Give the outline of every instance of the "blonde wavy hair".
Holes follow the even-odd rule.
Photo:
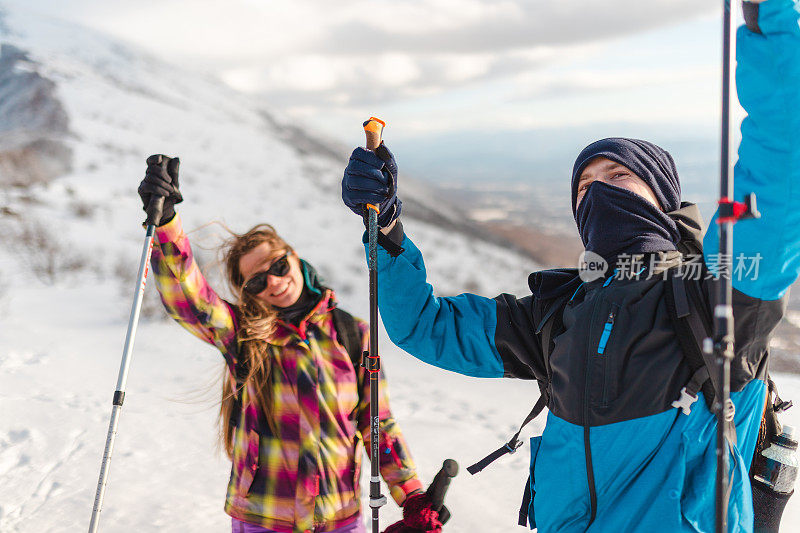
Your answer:
[[[272,364],[268,340],[274,331],[277,318],[277,310],[243,290],[245,281],[240,269],[240,259],[259,245],[267,243],[271,250],[280,250],[291,253],[295,251],[277,233],[273,226],[266,224],[259,224],[243,234],[232,233],[231,237],[223,246],[223,259],[226,277],[240,312],[237,336],[238,336],[240,363],[244,362],[248,371],[243,383],[238,384],[238,394],[242,394],[244,388],[250,390],[255,397],[253,398],[264,415],[272,431],[276,434],[274,421],[270,415],[272,400],[268,386]],[[229,457],[233,458],[233,438],[234,428],[230,420],[234,416],[235,396],[237,392],[232,385],[234,381],[226,376],[222,381],[222,398],[219,416],[220,443]]]

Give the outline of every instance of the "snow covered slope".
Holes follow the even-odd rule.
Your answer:
[[[212,279],[218,278],[215,250],[226,233],[214,220],[240,232],[259,222],[272,222],[338,291],[345,307],[364,317],[367,309],[367,279],[361,240],[363,224],[340,203],[339,184],[347,153],[289,123],[265,103],[237,93],[210,77],[180,69],[85,29],[0,6],[0,65],[7,65],[0,79],[0,228],[0,479],[0,530],[4,532],[78,531],[88,527],[143,235],[141,207],[136,192],[147,154],[161,152],[182,157],[181,185],[186,201],[178,207],[188,229],[202,228],[190,236]],[[218,354],[162,318],[151,293],[148,314],[139,329],[101,523],[103,531],[223,531],[228,521],[222,510],[229,464],[214,448],[216,406],[222,361]],[[536,388],[526,383],[478,382],[426,367],[383,342],[397,416],[407,432],[422,475],[429,481],[445,457],[454,456],[463,466],[494,448],[536,397]],[[518,255],[452,232],[427,209],[425,188],[409,184],[402,190],[408,213],[407,228],[425,252],[432,280],[443,295],[469,290],[492,296],[503,291],[523,293],[533,264]],[[452,488],[453,531],[504,531],[514,523],[527,460],[520,454],[475,481],[462,475]],[[54,143],[59,158],[35,178],[20,171],[50,157],[41,150],[27,150],[25,160],[14,150],[42,140]],[[398,509],[386,507],[386,523],[398,516]],[[42,98],[29,98],[34,87],[43,87]],[[506,414],[501,403],[517,406]]]

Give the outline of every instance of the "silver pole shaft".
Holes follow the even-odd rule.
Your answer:
[[[114,443],[116,436],[118,422],[124,400],[125,390],[134,340],[138,324],[147,276],[155,229],[155,225],[148,225],[138,272],[136,290],[130,316],[116,390],[114,395],[112,411],[99,478],[95,500],[89,529],[89,533],[96,533],[99,526],[99,518],[103,501]]]

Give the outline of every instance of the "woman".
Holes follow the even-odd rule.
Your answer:
[[[225,271],[235,302],[224,301],[208,284],[198,268],[174,205],[183,200],[178,187],[179,160],[151,155],[139,192],[145,207],[154,195],[165,199],[152,256],[152,267],[159,292],[169,314],[190,332],[219,349],[227,364],[220,413],[220,430],[223,446],[233,463],[224,510],[232,517],[232,532],[361,532],[359,479],[362,442],[369,439],[369,397],[366,371],[356,364],[346,348],[348,331],[361,341],[348,351],[359,355],[368,345],[368,325],[338,310],[333,291],[323,285],[312,268],[268,225],[262,224],[241,235],[233,235],[225,250]],[[381,473],[398,505],[402,505],[408,495],[422,489],[402,434],[389,410],[385,379],[381,376]]]

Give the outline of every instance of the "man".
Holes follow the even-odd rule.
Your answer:
[[[343,177],[343,200],[358,214],[366,203],[380,205],[381,246],[378,257],[380,311],[391,340],[414,356],[438,367],[473,376],[536,379],[549,412],[543,436],[533,438],[527,509],[529,526],[544,531],[713,531],[716,421],[708,406],[719,385],[690,354],[698,354],[695,330],[709,334],[716,289],[713,273],[732,275],[718,254],[717,231],[712,228],[701,245],[697,207],[681,202],[678,176],[671,155],[653,144],[635,139],[609,138],[588,145],[577,158],[572,173],[572,209],[584,246],[617,269],[598,279],[583,282],[574,268],[533,273],[529,279],[532,295],[519,299],[506,294],[490,299],[470,294],[438,299],[426,280],[422,254],[401,229],[396,164],[383,144],[374,152],[355,150]],[[794,0],[768,0],[747,6],[747,26],[738,33],[738,92],[749,115],[741,127],[743,136],[736,172],[736,199],[755,191],[763,217],[737,226],[732,257],[758,263],[758,273],[734,276],[735,358],[732,365],[732,399],[736,410],[729,431],[731,486],[728,520],[730,531],[753,531],[753,505],[748,475],[767,395],[768,339],[784,312],[786,290],[800,271],[800,216],[796,207],[800,177],[800,28]],[[690,269],[693,254],[701,254],[700,269]]]

